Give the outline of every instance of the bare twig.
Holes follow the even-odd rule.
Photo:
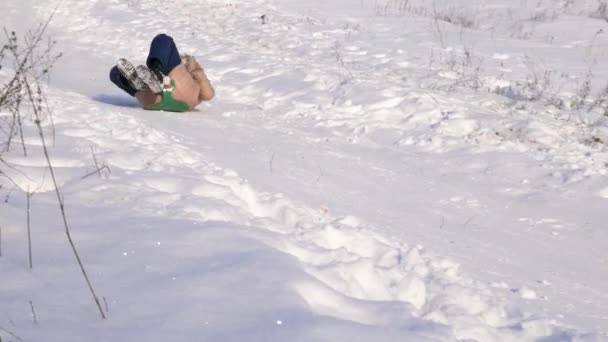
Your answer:
[[[4,203],[8,203],[10,196],[14,190],[14,189],[18,187],[15,184],[9,191],[5,197]]]
[[[19,173],[26,178],[31,181],[32,179],[29,178],[27,174],[15,167],[10,164],[4,160],[0,157],[0,163],[4,165],[8,168],[18,173]],[[7,178],[12,183],[16,186],[18,185],[4,172],[0,169],[0,176],[3,176]]]
[[[93,288],[85,269],[75,245],[72,239],[66,215],[65,210],[64,202],[61,195],[52,164],[46,143],[40,119],[40,113],[34,109],[35,121],[42,144],[43,150],[54,186],[65,229],[65,233],[83,276],[90,291],[93,297],[100,314],[103,319],[106,318],[98,298]]]
[[[440,26],[439,19],[439,15],[437,11],[436,3],[437,2],[433,1],[433,15],[434,25],[436,30],[438,34],[438,36],[442,49],[446,50],[445,49],[446,47],[444,38],[443,33]]]
[[[50,69],[62,54],[55,55],[51,52],[56,42],[50,41],[45,49],[42,43],[47,28],[55,13],[56,8],[46,21],[42,23],[35,29],[29,31],[21,41],[15,32],[4,29],[4,34],[8,42],[0,49],[0,62],[6,56],[12,59],[14,73],[8,82],[0,85],[0,108],[9,110],[11,117],[0,124],[0,132],[6,135],[6,140],[3,144],[3,152],[9,151],[12,146],[13,139],[19,136],[24,155],[28,156],[24,137],[23,124],[25,117],[21,111],[22,104],[27,104],[28,99],[23,91],[29,83],[39,84],[42,79],[47,76]],[[38,104],[30,102],[33,107]]]
[[[440,104],[438,100],[430,93],[428,92],[424,92],[424,94],[428,95],[435,103],[439,105]]]
[[[37,318],[34,306],[32,300],[29,301],[32,317],[34,324],[38,324]]]
[[[19,337],[19,336],[7,329],[1,326],[0,325],[0,330],[1,330],[7,333],[18,341],[22,342],[24,340]]]
[[[472,216],[465,221],[462,225],[465,227],[467,227],[469,223],[473,221],[475,219],[475,215]]]
[[[89,173],[80,178],[83,179],[87,178],[90,176],[96,173],[97,173],[101,179],[102,175],[101,171],[105,169],[106,170],[111,174],[111,170],[105,163],[100,167],[93,148],[91,145],[91,151],[93,159],[95,166],[95,170]]]
[[[30,205],[30,201],[32,194],[29,190],[29,186],[27,191],[26,194],[27,210],[26,208],[27,216],[27,229],[28,243],[28,247],[29,265],[30,269],[33,269],[32,251],[31,234]]]
[[[97,160],[97,156],[95,155],[95,151],[91,145],[91,154],[93,157],[93,161],[95,164],[95,170],[92,172],[90,172],[80,178],[80,179],[84,179],[96,173],[101,178],[102,176],[101,171],[105,169],[106,171],[107,169],[110,174],[113,171],[109,169],[111,168],[104,163],[102,166],[99,166],[99,162]]]
[[[23,131],[23,127],[21,115],[18,115],[17,118],[17,125],[19,130],[19,134],[21,142],[21,144],[24,156],[27,156],[27,150],[24,137]]]
[[[13,113],[12,114],[12,119],[10,125],[8,136],[8,139],[6,145],[5,151],[9,151],[12,143],[12,140],[15,134],[14,133],[16,125],[18,114],[16,109],[12,109]],[[17,98],[15,108],[19,108],[20,99],[18,99]]]
[[[102,167],[95,170],[91,172],[90,172],[82,177],[80,178],[83,179],[90,177],[92,175],[96,174],[96,173],[100,175],[101,178],[101,170],[105,170],[104,169],[108,170],[109,173],[111,173],[111,169],[106,165],[103,165]]]
[[[64,201],[61,194],[53,168],[41,123],[42,117],[44,110],[43,106],[45,102],[43,93],[38,78],[29,79],[27,75],[23,83],[26,93],[26,98],[32,105],[32,110],[34,117],[34,121],[36,125],[42,145],[44,154],[54,187],[63,221],[65,229],[65,233],[73,253],[77,261],[82,274],[91,293],[101,316],[104,320],[106,318],[101,306],[98,298],[93,288],[71,235],[66,215]],[[44,32],[48,24],[48,20],[43,27],[37,32]],[[42,33],[34,37],[36,44],[41,38]],[[46,107],[49,117],[48,107]],[[44,73],[48,72],[45,68]],[[49,57],[54,61],[57,57],[53,59]]]
[[[101,174],[100,170],[95,153],[92,145],[90,148],[97,172],[100,178],[101,178]]]

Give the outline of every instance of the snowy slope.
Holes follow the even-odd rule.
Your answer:
[[[433,19],[437,13],[454,13],[455,4],[414,1],[406,12],[397,1],[300,1],[288,0],[224,1],[62,0],[49,29],[65,55],[55,69],[47,92],[55,113],[55,144],[52,151],[75,239],[109,318],[100,320],[67,245],[34,128],[28,128],[28,159],[15,152],[2,156],[18,169],[6,171],[22,189],[37,189],[32,201],[34,268],[29,271],[25,227],[25,195],[2,179],[0,214],[1,240],[0,333],[2,340],[105,341],[109,340],[200,341],[531,341],[608,340],[608,235],[607,122],[599,109],[588,111],[573,105],[591,69],[592,93],[584,100],[591,104],[608,76],[604,61],[608,51],[605,21],[594,18],[594,6],[581,2],[578,8],[559,9],[558,17],[523,20],[553,9],[540,1],[536,8],[486,1],[456,13],[477,23],[469,28]],[[160,31],[173,35],[182,51],[197,55],[217,89],[217,98],[190,114],[144,112],[107,80],[107,72],[119,56],[143,63],[150,39]],[[45,18],[58,4],[10,0],[0,4],[7,25],[22,30]],[[95,168],[91,150],[111,171],[81,179]],[[514,29],[508,20],[522,24]]]

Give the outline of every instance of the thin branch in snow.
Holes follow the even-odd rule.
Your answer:
[[[430,93],[426,92],[423,93],[427,95],[438,105],[440,104],[438,100]]]
[[[32,317],[34,324],[38,324],[37,318],[34,306],[32,300],[29,301]]]
[[[23,339],[22,339],[17,335],[9,330],[1,326],[0,325],[0,330],[1,330],[7,333],[18,341],[23,342]]]
[[[102,167],[95,170],[91,172],[90,172],[82,177],[80,178],[83,179],[90,177],[92,175],[96,174],[96,173],[100,175],[101,177],[101,170],[105,170],[104,169],[108,170],[109,173],[111,173],[111,169],[106,165],[103,165]]]
[[[31,180],[25,173],[15,167],[11,165],[0,157],[0,163],[4,165],[8,168],[14,171],[19,173],[29,180]],[[4,176],[5,177],[12,183],[16,186],[18,185],[5,173],[7,172],[2,172],[2,170],[0,170],[0,176]]]
[[[111,170],[105,163],[100,167],[95,153],[92,145],[90,148],[95,166],[95,170],[81,177],[81,179],[85,179],[94,174],[95,174],[96,172],[101,179],[102,175],[101,171],[105,169],[106,170],[111,174]]]
[[[18,115],[16,120],[19,131],[19,134],[21,142],[23,153],[26,158],[27,156],[27,150],[24,137],[23,128],[22,116],[20,115]]]
[[[463,224],[464,228],[465,227],[471,222],[475,219],[475,216],[472,216],[466,220]]]
[[[30,207],[30,202],[32,194],[29,190],[29,186],[27,191],[26,194],[26,203],[27,229],[28,245],[29,267],[31,269],[33,269],[32,250],[31,236],[31,232]]]
[[[95,164],[96,170],[98,174],[99,177],[101,178],[102,175],[101,174],[98,162],[94,151],[93,146],[90,147],[93,159]]]
[[[11,195],[15,188],[17,188],[17,187],[15,184],[9,191],[5,197],[4,203],[8,203],[9,199],[10,199],[10,195]]]
[[[99,312],[102,318],[105,319],[106,317],[104,313],[99,300],[95,292],[84,267],[84,265],[73,241],[66,216],[64,203],[55,175],[45,138],[41,123],[41,107],[34,106],[33,110],[35,118],[35,123],[38,129],[39,136],[42,144],[44,155],[46,159],[56,194],[65,229],[65,233],[71,248],[80,268],[82,274],[93,297]],[[33,100],[33,93],[28,84],[26,84],[29,98]],[[40,96],[40,87],[38,84],[38,93]]]
[[[446,46],[443,33],[440,26],[439,19],[439,15],[437,11],[436,3],[437,2],[433,1],[433,13],[434,25],[436,30],[438,34],[439,41],[441,45],[442,49],[446,50]]]

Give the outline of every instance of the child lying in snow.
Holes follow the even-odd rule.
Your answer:
[[[153,39],[148,57],[146,61],[147,66],[141,65],[136,68],[128,61],[124,59],[119,59],[116,66],[110,70],[110,80],[120,88],[132,96],[136,97],[143,108],[151,110],[161,110],[181,112],[191,110],[201,102],[210,100],[214,95],[214,91],[202,67],[191,55],[180,55],[172,38],[164,34],[160,34]]]

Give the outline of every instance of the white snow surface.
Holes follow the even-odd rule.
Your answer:
[[[2,169],[19,188],[0,178],[0,339],[8,341],[608,341],[608,120],[598,108],[588,111],[573,103],[586,81],[593,91],[583,100],[591,105],[608,78],[608,25],[592,1],[540,1],[531,6],[525,1],[411,1],[348,0],[128,0],[64,1],[4,0],[0,5],[3,26],[23,32],[55,12],[48,32],[64,55],[52,71],[47,91],[55,125],[44,123],[72,234],[108,319],[101,319],[68,245],[56,199],[34,124],[25,122],[27,158],[16,147],[1,157],[13,167]],[[197,56],[216,89],[217,97],[190,113],[147,112],[108,81],[107,73],[119,56],[143,64],[151,38],[162,31],[174,37],[180,50]],[[33,269],[28,267],[26,189],[34,192],[30,202]],[[109,168],[83,178],[95,169],[93,152],[98,163]]]

